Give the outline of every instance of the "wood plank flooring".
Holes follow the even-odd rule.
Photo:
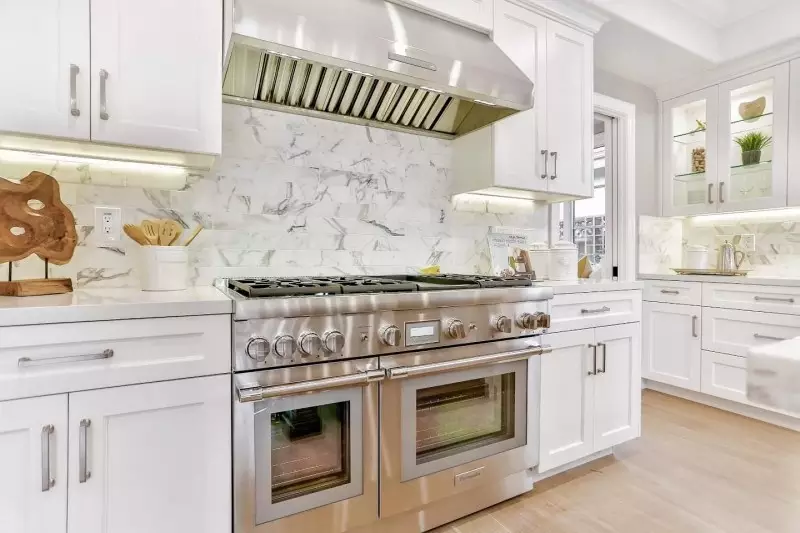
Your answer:
[[[533,491],[437,529],[437,533],[800,533],[800,434],[719,410],[651,391],[645,391],[643,401],[643,437],[617,448],[615,455],[539,483]]]

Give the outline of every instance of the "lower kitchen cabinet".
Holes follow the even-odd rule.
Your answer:
[[[52,396],[0,402],[0,532],[19,533],[63,533],[67,529],[67,394]]]
[[[644,340],[642,349],[643,363],[642,373],[644,378],[692,390],[699,391],[701,387],[701,327],[702,308],[698,306],[651,302],[643,302],[643,336]]]
[[[122,387],[69,394],[69,515],[68,532],[73,533],[173,533],[179,531],[197,533],[217,533],[231,530],[231,477],[230,376],[218,376]]]
[[[641,391],[640,336],[638,323],[611,326],[546,335],[544,342],[552,347],[552,352],[541,357],[540,450],[539,472],[543,472],[568,463],[639,436],[641,424]]]

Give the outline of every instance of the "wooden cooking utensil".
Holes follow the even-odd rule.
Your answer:
[[[162,220],[159,232],[159,244],[162,246],[171,246],[179,237],[182,232],[182,227],[176,222],[172,220]]]
[[[143,231],[139,226],[131,224],[126,224],[122,227],[125,234],[140,245],[145,246],[149,245],[150,243]]]
[[[201,231],[203,229],[201,225],[198,225],[193,231],[183,245],[184,246],[189,246],[191,243],[198,235]]]
[[[146,238],[150,245],[158,245],[159,241],[160,223],[156,221],[148,220],[143,220],[141,224],[141,228]]]

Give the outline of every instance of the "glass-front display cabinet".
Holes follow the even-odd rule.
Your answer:
[[[719,212],[782,207],[787,206],[787,167],[789,104],[789,64],[785,63],[726,82],[719,86],[719,97],[720,101],[718,190]]]
[[[717,86],[694,92],[663,103],[662,132],[662,211],[665,216],[701,214],[715,211],[717,199],[716,185],[717,181],[718,89]]]

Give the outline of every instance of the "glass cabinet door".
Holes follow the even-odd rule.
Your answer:
[[[717,130],[718,102],[717,87],[712,87],[664,102],[662,120],[663,128],[662,211],[665,216],[699,214],[717,211],[716,193],[717,175]]]
[[[527,391],[527,361],[511,363],[457,372],[437,374],[404,381],[402,387],[401,425],[402,429],[402,480],[406,481],[525,445],[527,433],[526,419]]]
[[[736,211],[787,206],[787,180],[789,64],[782,64],[721,84],[719,89],[720,99],[719,193],[720,211]]]
[[[353,388],[293,397],[263,400],[255,404],[254,435],[256,494],[256,525],[345,499],[360,495],[362,491],[363,454],[362,449],[362,388]]]

